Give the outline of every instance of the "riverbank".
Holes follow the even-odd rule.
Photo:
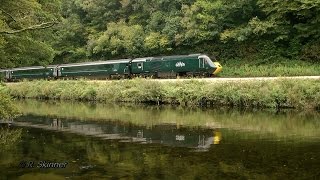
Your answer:
[[[264,108],[287,108],[310,109],[320,109],[320,79],[296,79],[274,80],[265,81],[261,80],[257,81],[232,81],[210,82],[193,80],[185,81],[158,81],[143,79],[135,79],[133,80],[105,81],[87,81],[83,80],[73,81],[70,80],[66,81],[37,81],[14,83],[9,83],[5,88],[8,94],[16,98],[53,99],[88,101],[111,102],[126,102],[143,103],[166,104],[176,104],[186,106],[222,106],[241,107]]]

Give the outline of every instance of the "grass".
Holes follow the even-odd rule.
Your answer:
[[[316,76],[320,75],[320,64],[313,63],[302,61],[296,60],[284,61],[286,60],[278,61],[275,63],[269,62],[267,63],[263,61],[255,61],[249,62],[237,60],[228,61],[222,61],[223,70],[219,76],[224,77],[268,77],[291,76]]]
[[[173,82],[165,81],[153,81],[145,79],[135,79],[133,80],[105,81],[87,81],[83,80],[77,81],[40,81],[24,82],[8,84],[6,90],[12,97],[21,98],[52,99],[87,101],[112,102],[126,102],[143,103],[166,104],[177,104],[185,106],[222,106],[245,107],[262,108],[266,107],[275,108],[320,109],[320,80],[294,80],[294,79],[267,81],[223,82],[208,82],[192,80],[188,81],[177,81]]]

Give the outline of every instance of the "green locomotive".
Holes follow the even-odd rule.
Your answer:
[[[134,75],[140,75],[153,76],[157,78],[165,77],[188,76],[200,76],[209,77],[215,75],[221,71],[222,67],[218,62],[213,62],[208,56],[199,54],[193,54],[195,55],[171,56],[157,57],[153,57],[141,58],[133,59],[130,64],[131,72]]]
[[[80,77],[93,78],[102,77],[106,78],[121,77],[125,78],[136,77],[172,78],[176,78],[178,76],[192,76],[209,77],[217,74],[222,70],[222,66],[217,62],[213,62],[207,55],[201,54],[193,54],[191,55],[170,56],[154,57],[150,57],[131,59],[125,59],[106,61],[102,61],[78,63],[57,65],[51,65],[47,67],[39,66],[18,68],[2,70],[0,72],[5,79],[9,81],[23,79],[37,79],[44,78],[42,79],[55,78],[71,78]]]

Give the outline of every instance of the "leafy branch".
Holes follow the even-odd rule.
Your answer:
[[[49,28],[55,25],[56,24],[58,23],[54,21],[52,22],[47,22],[39,24],[34,25],[24,28],[18,30],[6,31],[0,31],[0,34],[13,34],[22,32],[32,30],[40,29],[44,29]]]

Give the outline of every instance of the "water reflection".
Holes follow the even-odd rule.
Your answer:
[[[319,152],[320,144],[305,142],[293,143],[289,141],[276,141],[244,140],[240,138],[239,132],[231,131],[227,137],[223,133],[223,139],[218,146],[212,145],[203,153],[199,147],[206,147],[214,137],[213,132],[199,134],[195,133],[193,142],[187,145],[193,149],[157,143],[139,143],[121,142],[121,140],[105,140],[92,136],[85,136],[80,133],[66,133],[60,130],[45,130],[41,128],[35,128],[39,123],[31,127],[24,127],[22,141],[9,151],[0,153],[0,179],[45,179],[49,178],[58,179],[137,179],[319,179]],[[22,160],[35,161],[45,160],[49,161],[68,162],[68,166],[64,169],[29,169],[19,168],[18,165]],[[183,134],[186,142],[188,136],[182,131],[169,138],[162,138],[167,144],[183,140]],[[134,137],[147,138],[146,131],[137,129]],[[50,125],[53,121],[49,120],[46,126],[53,129]],[[66,124],[65,120],[61,120],[61,124]],[[64,130],[68,126],[63,126]]]
[[[51,124],[51,128],[52,127],[57,130],[63,130],[64,127],[62,121],[58,119],[53,119]]]
[[[84,121],[119,121],[152,128],[157,125],[169,124],[174,125],[178,128],[180,126],[209,128],[210,129],[230,129],[268,135],[274,136],[278,138],[292,138],[301,137],[316,138],[320,137],[320,116],[319,112],[284,111],[280,112],[234,110],[226,109],[208,109],[204,110],[198,109],[185,109],[181,108],[164,106],[165,107],[153,106],[121,105],[123,106],[100,104],[90,104],[75,102],[62,102],[56,101],[42,102],[31,100],[26,101],[17,101],[16,104],[22,113],[26,115],[30,114],[33,115],[47,116],[59,118],[72,118]]]
[[[212,144],[219,144],[222,134],[218,130],[201,128],[202,127],[196,128],[178,127],[172,124],[162,124],[156,125],[151,128],[145,126],[137,125],[130,123],[126,123],[118,121],[107,121],[103,122],[95,121],[78,121],[75,119],[55,118],[43,116],[25,115],[16,119],[12,124],[16,126],[39,128],[47,130],[53,130],[66,132],[95,137],[106,140],[118,140],[121,142],[132,142],[148,144],[151,143],[155,143],[168,146],[181,147],[186,147],[196,149],[200,151],[207,151]]]
[[[319,179],[320,175],[319,170],[320,164],[319,116],[318,112],[306,113],[291,111],[287,112],[239,111],[223,109],[210,110],[192,109],[184,109],[168,107],[154,107],[120,106],[97,104],[88,105],[83,103],[55,102],[17,101],[16,103],[23,114],[20,118],[13,120],[11,128],[23,128],[21,139],[12,149],[5,151],[0,151],[0,179],[63,179],[67,178],[74,179]],[[31,169],[19,168],[18,164],[23,160],[38,162],[42,160],[63,162],[68,161],[68,166],[64,169]]]

